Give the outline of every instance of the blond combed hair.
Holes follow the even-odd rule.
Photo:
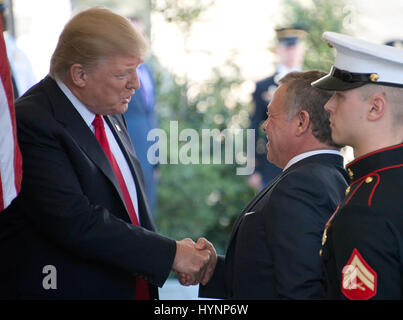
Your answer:
[[[126,18],[119,15],[108,9],[101,7],[95,7],[83,11],[74,16],[65,26],[59,38],[59,40],[51,59],[50,71],[50,75],[55,78],[57,77],[63,79],[67,77],[71,65],[76,64],[81,64],[84,68],[89,69],[93,68],[106,58],[116,56],[131,56],[138,57],[144,60],[148,48],[146,40],[140,32],[136,30],[132,22]]]

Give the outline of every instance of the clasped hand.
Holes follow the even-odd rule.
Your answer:
[[[217,255],[213,245],[205,238],[199,238],[196,244],[191,238],[187,238],[177,242],[177,250],[173,265],[173,271],[178,274],[178,279],[181,284],[186,286],[191,285],[195,285],[200,283],[204,285],[208,283],[214,272],[217,261]]]

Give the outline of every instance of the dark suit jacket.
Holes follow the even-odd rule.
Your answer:
[[[153,223],[144,196],[144,184],[139,163],[129,139],[124,118],[120,115],[105,117],[126,158],[136,183],[141,227],[132,225],[112,169],[101,147],[90,129],[53,79],[46,77],[16,102],[16,113],[19,142],[23,157],[23,180],[21,193],[7,210],[0,214],[0,297],[11,299],[21,298],[90,299],[135,299],[136,274],[150,282],[152,298],[158,298],[157,286],[162,286],[170,272],[176,251],[176,242],[155,233]],[[46,275],[43,268],[48,265],[54,266],[57,271],[57,288],[45,290],[42,282]],[[120,127],[120,131],[116,130],[116,125]]]
[[[319,154],[304,159],[291,166],[258,194],[247,206],[235,222],[226,255],[219,258],[213,277],[206,286],[200,286],[200,296],[207,297],[238,299],[317,299],[325,297],[324,281],[320,256],[321,238],[325,224],[342,199],[347,186],[342,157],[331,154]]]

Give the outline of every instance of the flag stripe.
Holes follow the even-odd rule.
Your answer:
[[[8,62],[4,38],[2,32],[0,32],[0,75],[1,79],[0,86],[0,158],[0,211],[7,207],[17,195],[21,188],[22,172],[22,159],[17,140],[14,104],[14,98],[11,77],[11,70]],[[2,29],[1,21],[0,28]]]

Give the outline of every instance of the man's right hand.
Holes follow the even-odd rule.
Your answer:
[[[195,242],[188,238],[187,238],[180,241],[176,241],[177,247],[176,253],[172,269],[179,274],[185,274],[189,277],[188,281],[197,284],[204,279],[207,268],[212,257],[210,250],[206,249],[202,250],[195,248]]]

